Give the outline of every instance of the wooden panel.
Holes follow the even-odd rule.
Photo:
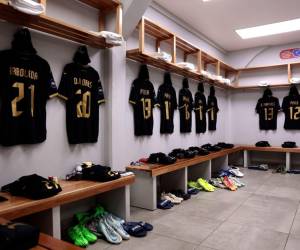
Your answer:
[[[288,83],[291,83],[292,73],[292,69],[291,64],[288,64],[287,68],[288,72]]]
[[[198,81],[199,80],[204,77],[199,73],[183,69],[175,64],[164,61],[163,60],[157,59],[151,56],[145,52],[141,53],[138,49],[133,49],[135,50],[131,50],[127,51],[127,58],[143,63],[153,66],[160,69],[172,72],[179,75],[193,79]],[[233,88],[232,87],[217,81],[213,82],[211,81],[208,83],[217,87],[225,89],[228,89]]]
[[[258,66],[256,67],[240,68],[236,70],[243,71],[249,71],[264,70],[274,68],[282,68],[287,66],[287,64],[275,64],[273,65]]]
[[[76,246],[70,243],[60,240],[57,239],[42,233],[40,234],[39,243],[40,247],[44,247],[45,249],[58,250],[82,250],[82,248]]]
[[[102,48],[108,48],[113,46],[106,44],[105,39],[97,37],[90,33],[76,26],[70,25],[58,20],[44,15],[36,16],[32,16],[19,12],[15,10],[11,7],[4,4],[0,4],[0,19],[13,23],[24,26],[47,33],[70,40],[81,43],[89,45],[93,47]]]
[[[100,9],[106,11],[111,11],[115,9],[116,7],[120,5],[120,1],[114,0],[78,0],[86,4],[95,8]]]
[[[148,19],[143,17],[145,24],[145,33],[162,41],[163,40],[167,40],[173,37],[174,34],[170,32],[166,29],[165,29],[159,25]]]
[[[142,52],[144,51],[145,43],[145,22],[144,18],[142,18],[139,24],[139,51]]]
[[[116,9],[116,33],[120,34],[121,36],[123,32],[122,28],[123,26],[123,21],[122,6],[120,5],[118,5]]]
[[[300,148],[284,148],[275,146],[269,147],[265,147],[247,146],[243,146],[244,151],[245,150],[252,151],[269,152],[273,152],[284,153],[288,152],[293,153],[300,153]]]
[[[188,54],[192,54],[197,53],[199,49],[195,46],[183,39],[179,37],[177,37],[177,43],[176,41],[177,48],[178,48],[184,52],[184,53]]]
[[[176,63],[177,56],[176,55],[176,47],[177,43],[176,40],[177,42],[177,37],[175,36],[173,36],[172,43],[172,63]]]
[[[237,82],[237,85],[232,87],[234,89],[239,89],[243,90],[241,89],[249,90],[253,89],[253,90],[257,89],[266,88],[266,86],[259,86],[256,84],[239,85]],[[281,83],[276,84],[278,83],[275,83],[268,85],[268,87],[273,88],[288,88],[292,85],[290,83],[286,83],[280,84]]]
[[[191,159],[180,159],[176,161],[176,163],[168,165],[152,164],[147,164],[140,166],[129,166],[125,169],[130,170],[139,170],[148,172],[153,176],[157,176],[171,172],[190,166],[198,164],[207,161],[234,153],[242,150],[243,148],[239,146],[238,146],[231,149],[225,149],[218,152],[210,153],[209,155],[205,156],[197,156]]]
[[[0,216],[7,219],[13,219],[17,218],[49,209],[63,204],[93,196],[102,193],[129,185],[133,183],[135,178],[132,174],[132,176],[124,177],[110,182],[106,182],[102,183],[89,181],[60,181],[63,191],[57,195],[46,199],[38,200],[31,200],[26,198],[20,197],[12,196],[6,193],[0,193],[9,200],[1,203],[0,204]]]

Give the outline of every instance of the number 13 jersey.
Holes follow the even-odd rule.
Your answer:
[[[48,63],[34,52],[28,52],[24,53],[13,49],[0,52],[0,92],[1,97],[0,120],[0,141],[2,145],[7,146],[22,144],[31,144],[43,142],[46,138],[46,103],[49,98],[57,95],[57,89]]]
[[[71,63],[66,65],[63,71],[62,77],[58,92],[60,97],[66,101],[66,113],[67,133],[69,144],[90,143],[94,143],[98,141],[99,123],[99,105],[105,102],[103,91],[98,72],[90,66],[85,66],[75,63]]]
[[[261,130],[276,130],[277,128],[277,118],[278,112],[280,109],[279,101],[278,98],[272,96],[271,90],[267,89],[265,92],[263,97],[259,99],[257,104],[256,107],[256,111],[259,115],[259,126]]]

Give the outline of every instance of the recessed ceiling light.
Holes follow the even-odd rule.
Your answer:
[[[212,0],[210,0],[201,0],[204,2],[208,2]]]
[[[295,19],[287,21],[270,24],[259,26],[248,28],[235,30],[242,39],[248,39],[252,38],[268,36],[272,35],[279,34],[296,31],[300,30],[300,17],[299,19]]]

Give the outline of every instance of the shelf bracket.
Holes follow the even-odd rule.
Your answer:
[[[176,36],[174,35],[172,39],[172,63],[176,63]]]
[[[139,52],[143,53],[144,52],[145,40],[145,20],[143,16],[139,24]]]

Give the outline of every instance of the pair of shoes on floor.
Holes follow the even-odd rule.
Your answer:
[[[178,190],[172,190],[171,193],[180,198],[183,198],[183,200],[187,200],[191,198],[191,195],[187,193],[186,194],[183,190],[179,189],[176,189]]]
[[[188,183],[188,187],[193,188],[200,190],[204,190],[208,192],[212,192],[215,191],[215,187],[208,183],[205,179],[201,178],[199,178],[198,177],[197,182],[193,181],[189,181]]]
[[[209,180],[209,183],[215,187],[218,188],[225,189],[226,187],[223,183],[221,178],[213,178]]]
[[[232,174],[233,176],[241,178],[245,176],[244,175],[240,170],[238,167],[232,166],[234,167],[230,167],[228,170],[228,172]]]
[[[178,197],[175,195],[171,193],[165,193],[164,191],[161,195],[161,199],[164,200],[168,200],[172,202],[173,204],[177,205],[182,203],[183,199],[184,198]]]
[[[260,165],[256,165],[248,166],[248,169],[254,170],[267,171],[268,171],[269,167],[268,164],[258,164]]]
[[[141,222],[127,222],[122,225],[125,231],[132,236],[137,237],[144,237],[148,234],[146,233],[153,230],[153,226],[150,224],[149,223],[140,221]]]
[[[75,245],[82,247],[84,247],[97,241],[97,238],[105,238],[109,242],[113,244],[120,244],[124,240],[128,240],[130,237],[128,233],[124,229],[122,225],[125,221],[112,214],[105,211],[103,207],[97,206],[92,213],[76,213],[75,218],[78,224],[68,230],[68,235]]]

